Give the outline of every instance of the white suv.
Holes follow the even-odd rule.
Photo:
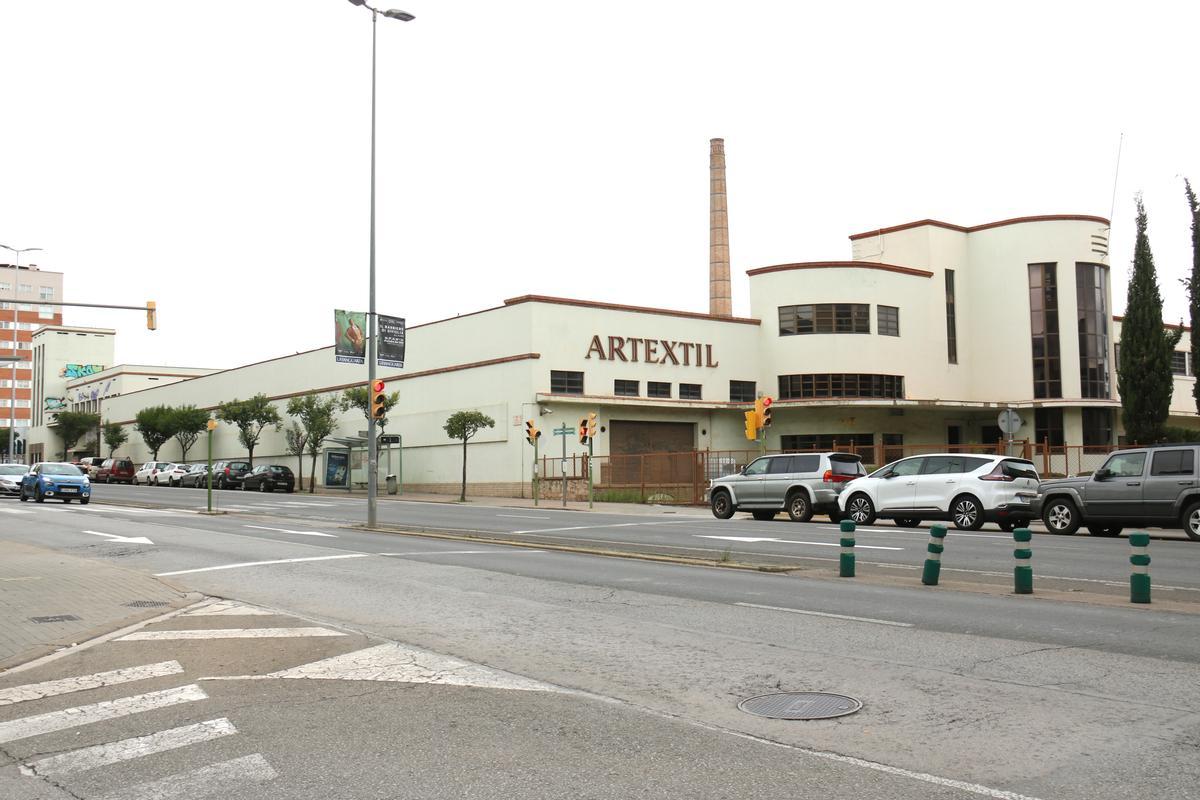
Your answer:
[[[890,518],[900,527],[916,527],[921,520],[950,520],[958,529],[977,530],[986,522],[996,522],[1002,530],[1009,531],[1036,518],[1032,505],[1041,482],[1034,465],[1026,460],[1003,456],[963,454],[930,454],[901,459],[849,483],[838,497],[839,507],[844,516],[858,524],[870,525],[878,518]]]

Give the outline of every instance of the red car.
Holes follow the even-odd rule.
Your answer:
[[[127,458],[111,458],[103,461],[97,472],[95,480],[100,483],[121,483],[132,484],[136,468],[132,460]]]

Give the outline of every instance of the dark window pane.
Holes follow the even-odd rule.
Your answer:
[[[1056,264],[1028,264],[1030,301],[1031,353],[1033,372],[1034,398],[1062,397],[1059,340],[1059,323],[1057,307],[1056,274]]]
[[[753,402],[756,398],[756,382],[752,381],[742,381],[730,380],[729,398],[731,402]]]
[[[880,335],[899,336],[899,308],[890,306],[880,305],[877,308],[877,330]]]
[[[671,398],[671,384],[668,382],[662,382],[650,381],[647,385],[647,396],[653,398]]]
[[[851,374],[821,374],[779,375],[780,399],[823,398],[852,397],[857,398],[900,398],[904,397],[903,376],[849,373]]]
[[[551,393],[558,394],[583,394],[583,372],[561,371],[551,370]]]
[[[697,384],[693,384],[679,383],[679,398],[685,400],[701,400],[701,385]]]
[[[614,383],[614,394],[617,396],[639,396],[639,381],[617,379]]]

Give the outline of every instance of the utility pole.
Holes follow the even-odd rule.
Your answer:
[[[8,452],[8,461],[13,462],[15,451],[15,419],[17,375],[17,366],[19,358],[18,336],[19,324],[19,312],[18,291],[20,283],[19,263],[21,254],[34,251],[42,251],[39,247],[25,248],[16,248],[0,244],[0,248],[7,249],[15,254],[13,288],[13,311],[12,360],[9,421]],[[32,422],[32,401],[30,407],[30,422]]]

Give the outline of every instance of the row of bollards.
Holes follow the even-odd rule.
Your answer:
[[[1151,583],[1149,573],[1150,557],[1148,553],[1150,538],[1148,533],[1132,533],[1129,538],[1132,551],[1130,558],[1132,569],[1130,583],[1131,603],[1151,603]],[[1017,528],[1013,530],[1015,564],[1014,569],[1014,594],[1033,594],[1032,546],[1032,531],[1027,528]],[[936,524],[931,527],[927,553],[922,572],[922,585],[937,586],[940,577],[941,557],[945,550],[945,541],[948,531],[945,525]],[[840,540],[839,577],[855,577],[855,523],[849,519],[840,522]]]

